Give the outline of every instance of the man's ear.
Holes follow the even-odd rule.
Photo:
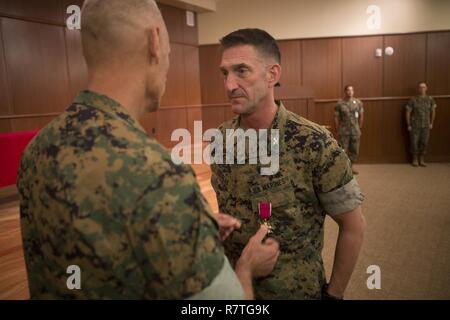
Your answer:
[[[273,64],[275,65],[271,65],[268,70],[268,82],[269,88],[273,88],[279,81],[281,77],[281,66],[278,64]]]
[[[148,52],[150,64],[157,64],[160,62],[161,52],[160,30],[159,27],[154,27],[147,30],[148,48]]]

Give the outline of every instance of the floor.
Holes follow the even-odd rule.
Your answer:
[[[450,163],[434,163],[425,168],[414,168],[407,164],[384,165],[358,165],[360,173],[357,178],[366,197],[363,206],[363,212],[367,221],[367,229],[364,243],[359,260],[346,292],[346,299],[450,299]],[[18,203],[13,196],[3,196],[0,191],[0,198],[7,199],[0,202],[0,299],[25,299],[29,298],[21,241],[18,207]],[[327,218],[325,225],[325,245],[323,253],[328,278],[331,270],[338,229],[335,223]],[[214,191],[209,183],[210,173],[206,167],[197,168],[199,183],[204,194],[216,213],[217,207]],[[367,279],[371,275],[367,273],[368,266],[379,266],[381,273],[381,289],[367,289]]]

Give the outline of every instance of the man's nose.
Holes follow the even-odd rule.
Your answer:
[[[227,75],[224,81],[225,85],[225,89],[230,93],[234,90],[238,88],[238,86],[237,82],[235,78],[232,74],[228,74],[230,75]]]

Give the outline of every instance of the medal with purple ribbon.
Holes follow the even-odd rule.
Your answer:
[[[269,223],[268,221],[271,216],[272,205],[271,202],[260,202],[259,204],[258,202],[258,207],[259,215],[262,221],[261,224],[263,224],[267,226],[269,231],[267,232],[270,233],[271,233],[273,228]]]

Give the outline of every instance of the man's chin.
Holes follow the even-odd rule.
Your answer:
[[[160,101],[158,100],[153,100],[155,101],[152,101],[147,105],[146,112],[152,113],[150,112],[155,112],[159,109],[160,105]]]
[[[235,103],[231,102],[231,108],[233,113],[240,115],[240,114],[244,114],[246,110],[245,106],[239,103]]]

